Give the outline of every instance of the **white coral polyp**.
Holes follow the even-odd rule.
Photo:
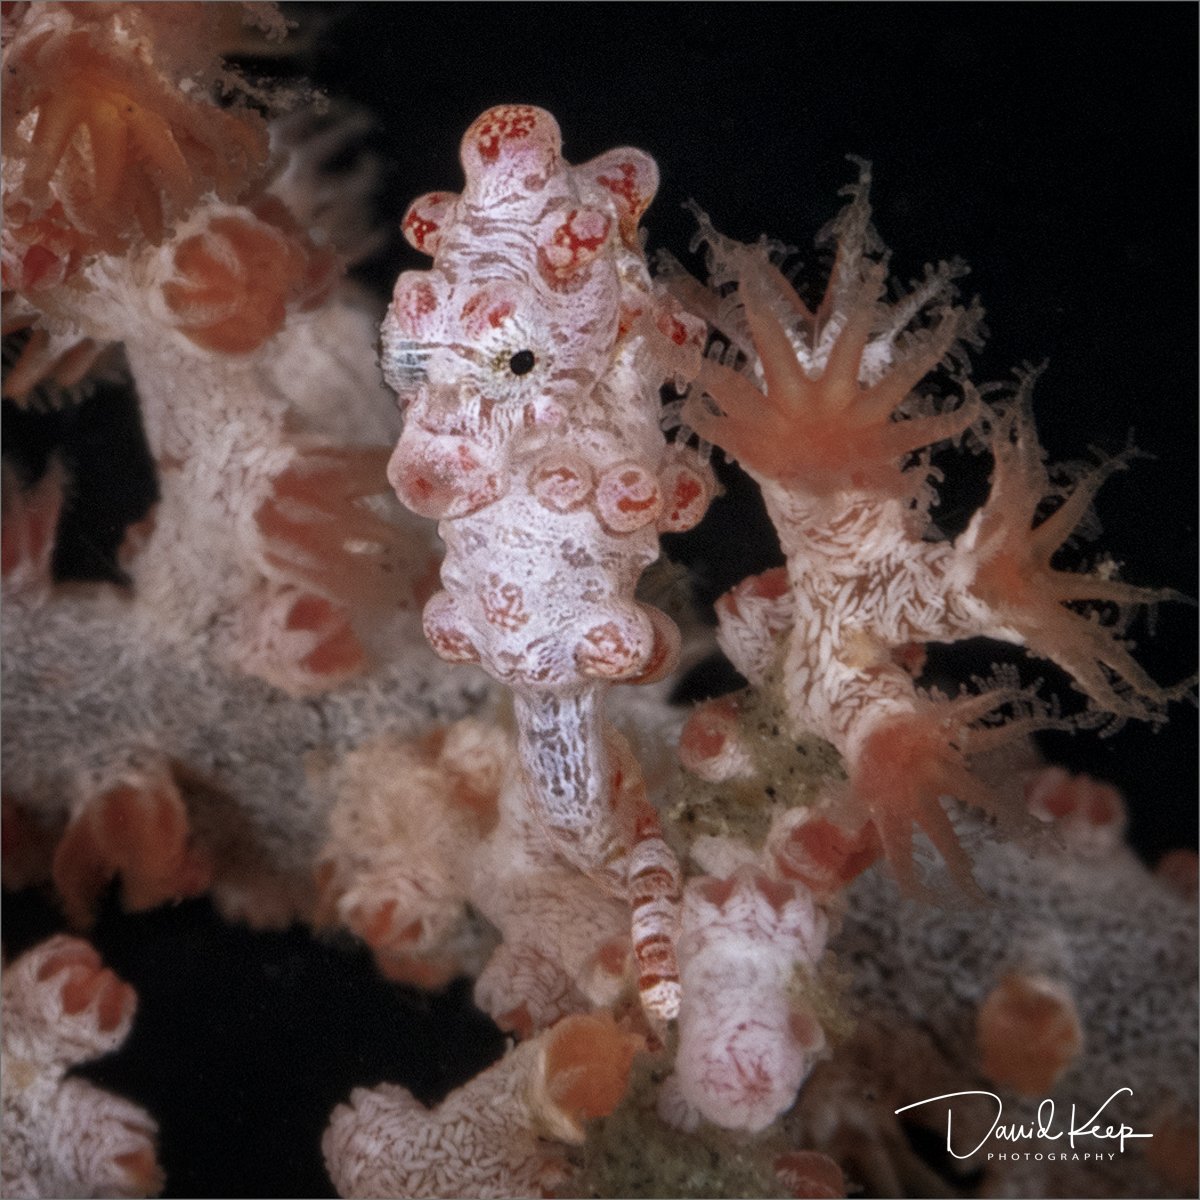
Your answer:
[[[5,1197],[144,1196],[158,1194],[163,1180],[155,1160],[156,1123],[142,1108],[83,1079],[65,1077],[68,1070],[118,1047],[128,1035],[137,1003],[132,989],[103,967],[96,952],[82,940],[61,935],[45,941],[5,968],[3,980],[3,1119],[0,1125],[0,1188]]]
[[[824,1040],[815,1022],[790,995],[796,966],[815,963],[824,950],[827,922],[804,888],[775,881],[753,866],[743,866],[729,880],[695,879],[685,891],[680,953],[682,993],[676,1075],[678,1097],[708,1120],[727,1128],[757,1132],[767,1127],[792,1103]]]

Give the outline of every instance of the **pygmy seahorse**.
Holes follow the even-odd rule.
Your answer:
[[[462,194],[430,193],[413,202],[402,224],[410,244],[434,257],[433,269],[401,274],[382,328],[382,368],[405,413],[405,428],[389,466],[389,478],[402,503],[437,520],[446,548],[439,591],[424,609],[425,634],[438,654],[449,661],[477,663],[513,691],[525,788],[541,829],[564,858],[631,904],[633,944],[643,1005],[657,1017],[674,1017],[680,999],[674,945],[678,927],[679,873],[631,753],[604,717],[604,696],[610,684],[650,682],[673,668],[679,635],[666,614],[633,599],[637,579],[658,554],[658,533],[690,528],[702,517],[714,488],[706,467],[663,438],[659,386],[698,371],[705,330],[649,279],[636,226],[657,185],[657,167],[641,150],[616,149],[575,167],[562,160],[560,130],[551,115],[534,107],[507,104],[487,111],[469,127],[460,150],[466,181]]]

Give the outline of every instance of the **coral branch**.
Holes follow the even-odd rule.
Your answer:
[[[736,457],[760,484],[788,566],[745,581],[717,602],[721,646],[754,686],[761,688],[776,669],[792,735],[814,733],[830,741],[846,759],[849,787],[829,791],[825,816],[845,847],[795,848],[794,874],[828,882],[853,874],[871,839],[860,834],[867,814],[889,859],[910,887],[915,887],[912,834],[921,828],[959,881],[968,885],[971,869],[941,799],[946,796],[999,817],[1007,807],[967,769],[966,755],[1044,727],[1071,724],[1014,683],[948,704],[925,700],[913,683],[928,641],[948,642],[981,635],[1018,643],[1064,668],[1097,708],[1120,717],[1160,720],[1166,704],[1189,693],[1194,681],[1161,688],[1134,660],[1115,626],[1066,607],[1079,600],[1125,607],[1178,596],[1117,582],[1107,573],[1076,575],[1054,569],[1050,560],[1080,523],[1098,486],[1129,457],[1110,460],[1082,479],[1052,514],[1036,520],[1041,503],[1054,494],[1028,412],[1028,375],[1015,402],[998,414],[963,377],[957,408],[916,389],[940,363],[962,361],[964,345],[977,341],[981,310],[956,304],[952,282],[964,269],[941,263],[896,301],[885,300],[887,261],[870,223],[867,168],[863,164],[848,205],[831,227],[836,256],[822,302],[810,310],[778,269],[779,251],[768,242],[746,247],[723,237],[698,213],[718,300],[703,305],[714,327],[715,345],[683,410],[683,421]],[[987,431],[995,460],[991,497],[953,545],[931,528],[929,446],[961,437],[970,429]],[[722,752],[712,733],[698,762],[701,773],[733,770],[735,751]],[[703,730],[694,722],[683,750],[695,760]]]
[[[406,1090],[390,1085],[354,1091],[350,1103],[335,1110],[323,1142],[326,1164],[341,1196],[478,1197],[542,1196],[569,1175],[563,1153],[552,1142],[579,1143],[583,1138],[585,1121],[611,1112],[623,1095],[634,1055],[643,1043],[640,1037],[622,1032],[608,1016],[574,1016],[519,1047],[431,1110],[424,1109]]]
[[[152,1196],[164,1186],[155,1151],[156,1124],[143,1109],[84,1080],[66,1077],[67,1069],[113,1050],[127,1038],[136,1006],[134,990],[102,966],[98,954],[84,941],[59,935],[33,949],[6,968],[3,975],[4,1020],[3,1037],[4,1100],[2,1130],[2,1187],[6,1196]]]

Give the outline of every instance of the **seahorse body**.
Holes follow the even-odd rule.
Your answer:
[[[714,489],[704,467],[664,441],[658,388],[665,379],[697,371],[705,331],[651,283],[641,252],[636,223],[658,184],[654,161],[640,151],[620,148],[574,168],[562,160],[559,128],[548,112],[509,104],[487,111],[470,126],[460,150],[467,183],[462,194],[432,193],[413,202],[402,225],[412,245],[434,256],[434,269],[401,274],[382,331],[384,373],[406,411],[405,427],[388,470],[400,500],[421,515],[438,518],[446,549],[441,590],[425,608],[425,634],[447,660],[478,663],[513,690],[528,793],[542,829],[565,858],[631,903],[642,996],[650,1011],[670,1017],[678,1005],[673,946],[677,922],[678,873],[632,759],[603,717],[604,692],[612,682],[649,682],[674,664],[678,633],[665,614],[633,600],[637,579],[658,554],[658,532],[689,528],[701,518]]]

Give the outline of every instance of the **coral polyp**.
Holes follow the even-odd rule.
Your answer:
[[[56,203],[66,226],[81,233],[89,250],[116,251],[138,236],[160,242],[171,220],[187,213],[209,191],[229,200],[245,188],[247,178],[266,170],[268,146],[265,124],[254,111],[231,112],[212,102],[198,102],[196,87],[214,84],[219,70],[210,51],[217,25],[225,23],[227,35],[235,32],[237,19],[196,6],[171,5],[166,14],[156,14],[152,5],[93,5],[69,16],[60,6],[32,5],[23,15],[20,33],[5,56],[4,141],[12,172],[20,175],[20,188],[32,219]],[[169,41],[176,53],[164,56],[160,48]],[[70,88],[53,85],[69,78]]]

